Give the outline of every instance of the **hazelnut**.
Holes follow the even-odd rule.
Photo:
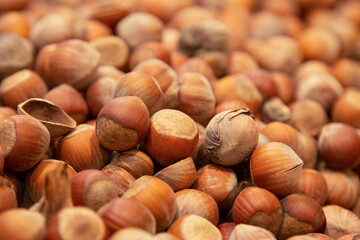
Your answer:
[[[0,106],[0,124],[2,123],[8,118],[14,115],[16,115],[16,111],[13,108],[4,106]]]
[[[95,49],[99,51],[100,55],[100,64],[102,65],[106,65],[113,66],[117,68],[122,69],[124,68],[127,62],[129,54],[129,49],[125,41],[119,37],[113,36],[105,36],[92,40],[89,44],[95,48]]]
[[[112,29],[116,28],[116,24],[130,13],[132,8],[133,8],[133,2],[128,0],[120,1],[120,2],[116,0],[105,0],[103,1],[91,1],[91,4],[89,5],[88,6],[90,14],[89,13],[89,18],[95,19],[105,24]]]
[[[175,217],[175,220],[184,216],[188,214],[194,214],[202,217],[206,219],[212,223],[216,226],[219,220],[219,212],[217,204],[215,200],[208,194],[202,191],[193,189],[184,189],[175,193],[176,200],[177,206],[177,213]]]
[[[18,206],[16,195],[14,190],[8,187],[2,186],[0,186],[0,197],[1,201],[0,206],[0,213],[1,213],[9,209],[17,208]],[[1,220],[1,216],[0,214],[0,218]]]
[[[354,127],[355,128],[360,128],[360,109],[358,104],[357,104],[360,100],[360,90],[356,88],[347,88],[343,94],[339,96],[339,97],[335,102],[332,108],[331,115],[332,120],[335,122],[340,122],[348,124]]]
[[[179,88],[178,92],[179,102],[176,108],[194,119],[194,121],[201,123],[207,123],[214,114],[215,110],[215,97],[211,86],[208,81],[203,75],[196,73],[184,73],[179,76],[177,80]]]
[[[258,148],[251,154],[250,165],[251,177],[254,184],[271,192],[278,197],[285,196],[293,192],[299,181],[303,164],[303,162],[293,150],[288,146],[279,142],[270,142],[263,145]]]
[[[39,50],[46,45],[55,43],[59,43],[66,40],[74,38],[74,30],[69,22],[62,16],[54,13],[50,13],[45,16],[33,24],[31,27],[29,35],[30,39],[35,45]]]
[[[45,235],[45,217],[40,213],[35,211],[31,211],[23,208],[17,208],[15,209],[11,209],[1,213],[0,216],[0,224],[1,238],[6,239],[16,239],[20,240],[39,239],[43,239]]]
[[[251,38],[264,39],[266,39],[272,36],[281,35],[285,35],[286,33],[286,26],[285,22],[282,17],[277,14],[267,10],[260,10],[252,15],[250,20],[249,23],[249,34]]]
[[[193,0],[180,0],[182,1],[177,0],[169,2],[170,1],[164,0],[139,0],[137,4],[134,6],[136,11],[140,11],[147,12],[160,18],[163,22],[167,22],[176,12],[182,9],[185,9],[193,4]]]
[[[0,79],[10,75],[22,69],[28,68],[32,65],[34,58],[33,53],[34,55],[34,47],[32,43],[27,39],[15,34],[9,33],[5,33],[0,35]],[[10,3],[6,0],[6,4]],[[2,6],[0,9],[4,9]]]
[[[83,123],[87,120],[88,116],[88,112],[89,112],[87,104],[84,98],[76,89],[71,86],[67,84],[62,84],[50,90],[43,98],[52,102],[56,105],[62,108],[69,116],[75,120],[77,124]]]
[[[269,70],[281,71],[285,72],[290,73],[301,63],[302,59],[302,53],[299,45],[297,41],[293,38],[286,36],[276,35],[268,38],[264,40],[252,39],[245,43],[245,47],[246,51],[250,53],[255,59],[259,65]]]
[[[314,59],[315,60],[320,60],[326,63],[332,63],[340,56],[341,50],[341,41],[339,37],[332,31],[325,28],[317,27],[309,27],[304,30],[299,34],[298,39],[299,44],[302,51],[306,60]]]
[[[108,102],[113,99],[113,95],[114,89],[117,83],[117,81],[111,77],[104,76],[99,78],[93,83],[87,89],[85,97],[86,97],[86,101],[88,105],[91,115],[96,118],[103,106]]]
[[[176,71],[178,75],[190,72],[197,73],[201,74],[208,80],[212,87],[214,87],[216,80],[215,74],[211,66],[204,60],[198,57],[194,57],[188,59],[181,64],[177,67],[173,66]]]
[[[232,166],[241,162],[250,155],[257,145],[259,136],[259,133],[254,120],[250,115],[252,113],[247,109],[240,109],[238,110],[234,110],[222,112],[212,118],[206,128],[205,132],[204,145],[213,162],[221,165]]]
[[[248,107],[243,101],[239,100],[227,100],[218,104],[215,109],[215,115],[220,113],[221,112],[229,110],[235,110],[244,108],[248,108]]]
[[[333,238],[333,239],[337,239],[347,234],[354,233],[360,233],[360,221],[358,217],[352,212],[337,205],[327,205],[323,207],[323,209],[326,219],[327,224],[326,227],[325,234]]]
[[[123,198],[128,198],[137,200],[150,210],[150,212],[154,215],[156,222],[156,227],[157,231],[161,231],[169,227],[173,220],[175,216],[176,212],[176,205],[175,196],[174,192],[168,184],[157,178],[152,176],[143,176],[133,182],[128,190],[124,193]]]
[[[285,239],[292,236],[297,235],[305,234],[315,232],[325,232],[326,222],[325,215],[319,203],[312,198],[308,196],[301,194],[292,194],[287,196],[281,200],[281,204],[284,210],[284,219],[282,223],[281,227],[277,235],[277,239]]]
[[[124,75],[118,80],[114,90],[113,98],[125,96],[136,96],[140,98],[144,102],[146,106],[149,111],[150,117],[156,112],[164,108],[165,108],[166,102],[165,96],[162,91],[159,85],[153,77],[147,74],[140,71],[133,71]]]
[[[46,127],[37,120],[31,117],[23,115],[14,115],[3,122],[0,126],[0,142],[1,150],[5,157],[5,168],[14,171],[22,171],[30,169],[38,163],[49,147],[50,141],[50,134]]]
[[[219,229],[222,235],[223,239],[224,240],[229,240],[232,232],[233,232],[234,229],[236,225],[234,222],[225,222],[218,226]]]
[[[50,50],[48,58],[44,60],[43,65],[38,65],[40,75],[45,79],[50,87],[53,87],[63,83],[67,83],[79,90],[85,89],[94,81],[93,76],[99,64],[100,59],[100,55],[98,51],[88,43],[81,40],[73,39],[71,40],[64,41],[55,46],[53,50]],[[45,71],[46,75],[42,75],[42,71]],[[45,50],[41,49],[40,54]],[[39,60],[41,55],[37,55]]]
[[[157,172],[154,176],[162,180],[168,184],[174,191],[177,191],[182,189],[189,188],[194,182],[196,178],[196,168],[193,159],[190,157],[184,159],[170,165]]]
[[[262,103],[263,99],[261,94],[254,84],[249,78],[242,74],[238,74],[234,75],[231,75],[224,77],[217,81],[214,90],[214,94],[216,99],[216,103],[218,104],[224,101],[231,100],[240,100],[244,102],[249,108],[253,113],[256,113],[260,107],[261,103]]]
[[[230,236],[230,240],[246,240],[265,239],[274,240],[277,238],[270,231],[260,227],[244,224],[239,224],[237,225],[236,225]]]
[[[277,89],[271,73],[265,70],[261,69],[253,69],[255,70],[250,70],[245,72],[244,75],[248,77],[255,85],[260,92],[264,100],[277,96]]]
[[[229,75],[238,74],[244,73],[248,71],[258,69],[259,67],[256,61],[252,56],[245,52],[239,51],[234,51],[230,53],[228,68],[228,71]]]
[[[80,124],[75,130],[66,135],[60,139],[57,149],[56,149],[58,157],[67,163],[77,171],[81,171],[87,169],[100,169],[108,162],[110,155],[110,151],[104,148],[100,143],[97,137],[95,127],[90,125],[84,124]]]
[[[154,240],[154,236],[148,232],[142,229],[135,227],[128,227],[123,229],[122,229],[113,234],[109,239],[110,240],[139,240],[137,239],[146,240]]]
[[[279,98],[286,104],[288,104],[292,101],[295,96],[295,81],[292,76],[289,75],[285,73],[281,72],[274,71],[273,73],[272,71],[272,78],[274,82],[277,89],[277,93]]]
[[[104,105],[97,118],[96,129],[96,134],[101,144],[107,149],[120,151],[129,150],[136,147],[144,138],[148,129],[149,123],[149,113],[143,101],[139,97],[131,96],[121,97],[115,98]]]
[[[153,158],[162,166],[167,166],[180,160],[191,156],[198,141],[198,136],[197,127],[194,121],[187,115],[177,110],[164,109],[157,112],[151,117],[149,129],[144,140],[144,144],[146,149]]]
[[[240,190],[238,187],[238,183],[236,175],[234,171],[230,168],[217,165],[213,164],[208,164],[198,169],[196,179],[192,188],[202,191],[210,195],[215,200],[218,205],[219,211],[223,211],[229,209],[233,205],[234,201]]]
[[[46,177],[49,174],[55,169],[63,167],[63,165],[66,165],[66,169],[67,175],[70,178],[76,174],[76,172],[71,166],[67,164],[62,161],[51,159],[47,159],[39,162],[32,170],[27,173],[26,177],[26,181],[27,191],[34,202],[38,202],[44,193]]]
[[[138,64],[132,71],[140,71],[145,73],[149,75],[155,79],[159,85],[160,89],[164,93],[166,101],[166,108],[175,108],[178,104],[179,100],[178,99],[178,92],[177,75],[175,71],[171,67],[161,60],[153,58],[144,61]]]
[[[11,107],[16,110],[17,105],[26,100],[31,98],[42,97],[47,93],[48,89],[43,79],[34,71],[25,69],[17,72],[13,74],[2,80],[0,87],[0,94],[2,103],[7,106]]]
[[[262,108],[262,113],[261,117],[264,122],[271,122],[275,121],[287,123],[291,118],[292,120],[292,114],[288,106],[284,104],[280,98],[276,97],[270,99],[265,102]]]
[[[342,86],[340,84],[333,76],[328,73],[314,72],[315,73],[310,73],[306,75],[302,78],[297,81],[297,87],[296,98],[297,100],[306,99],[310,99],[320,103],[325,110],[329,110],[338,97],[342,94],[343,90]]]
[[[329,121],[327,114],[325,110],[320,103],[317,102],[310,99],[302,99],[292,103],[289,107],[292,113],[292,117],[289,124],[301,132],[309,134],[314,137],[318,136],[320,132],[322,127]]]
[[[140,63],[149,59],[158,59],[166,63],[166,64],[170,64],[170,53],[168,49],[160,42],[154,41],[149,41],[138,45],[136,48],[134,48],[130,55],[128,65],[129,69],[133,70]]]
[[[78,173],[71,177],[71,195],[73,202],[75,206],[84,206],[92,209],[96,211],[97,210],[104,205],[117,197],[118,191],[115,183],[107,174],[102,171],[94,169],[90,169],[88,170],[84,170]]]
[[[118,196],[122,196],[125,192],[135,180],[135,179],[129,172],[124,169],[112,164],[108,164],[101,170],[103,171],[114,181],[117,186],[118,192]]]
[[[360,188],[359,183],[359,178],[357,174],[348,169],[342,172],[328,169],[323,169],[321,173],[326,181],[328,190],[328,195],[326,203],[329,204],[335,204],[344,208],[351,209],[355,206],[356,202],[359,197],[358,193]]]
[[[80,22],[75,31],[76,38],[90,42],[98,38],[99,38],[112,35],[112,31],[111,30],[108,26],[97,20],[94,20],[88,19],[83,22]]]
[[[235,224],[247,224],[256,226],[264,228],[275,234],[277,233],[281,225],[283,218],[283,210],[281,205],[279,201],[275,195],[268,191],[264,189],[257,187],[248,187],[243,190],[240,193],[236,198],[233,207],[233,211],[232,213]]]
[[[227,74],[228,64],[228,54],[227,52],[215,51],[199,51],[196,56],[206,61],[211,67],[216,77],[222,77],[226,75]]]
[[[153,215],[147,208],[137,201],[133,199],[120,198],[116,198],[111,201],[100,208],[97,212],[103,220],[108,228],[109,228],[111,233],[113,233],[121,229],[132,227],[136,227],[147,231],[155,235],[156,227],[156,223],[155,219]]]
[[[194,5],[196,6],[191,6],[187,8],[182,9],[178,11],[171,17],[169,22],[168,23],[169,26],[180,30],[185,29],[185,28],[190,26],[195,23],[207,20],[215,20],[215,14],[209,9],[205,7]]]
[[[342,169],[355,167],[359,164],[360,160],[360,148],[357,146],[360,146],[360,137],[354,128],[346,124],[340,123],[330,123],[323,126],[323,127],[318,138],[318,147],[321,158],[324,160],[329,167],[337,169]]]
[[[209,221],[202,217],[193,214],[189,214],[182,217],[176,220],[169,228],[168,232],[182,239],[206,239],[221,240],[222,236],[219,230]]]
[[[4,33],[7,32],[16,34],[26,38],[27,36],[28,38],[30,28],[28,19],[24,13],[18,11],[14,11],[12,12],[8,12],[3,14],[0,18],[0,33]]]
[[[92,210],[88,208],[82,207],[67,207],[57,212],[56,215],[51,218],[47,230],[46,239],[88,239],[99,240],[106,239],[108,234],[106,227],[103,221],[98,214],[97,214]]]
[[[153,175],[154,171],[154,165],[152,160],[148,155],[141,151],[137,150],[129,150],[131,151],[119,152],[117,153],[112,157],[111,164],[122,168],[129,172],[135,179],[139,178],[144,175]]]
[[[360,74],[360,64],[356,61],[346,58],[341,58],[337,60],[333,66],[333,73],[336,78],[341,84],[344,87],[358,87],[360,86],[360,82],[359,78]]]
[[[229,37],[229,32],[227,28],[224,24],[219,21],[213,20],[205,20],[190,25],[182,29],[179,41],[179,50],[184,53],[188,56],[191,57],[195,55],[200,51],[215,51],[226,52],[228,51]]]
[[[321,205],[324,205],[328,197],[328,188],[327,183],[324,177],[321,173],[316,170],[312,169],[302,169],[300,179],[297,188],[297,192],[300,193],[307,195],[311,197],[315,200]]]
[[[40,98],[31,98],[19,104],[17,110],[18,114],[29,116],[41,122],[48,130],[52,138],[59,137],[75,129],[76,123],[74,119],[64,112],[62,108],[47,100]]]
[[[144,12],[136,12],[128,15],[119,21],[116,26],[116,32],[118,36],[125,40],[130,48],[134,48],[141,44],[145,42],[152,41],[161,41],[161,33],[164,27],[164,25],[161,20],[157,17],[148,13]]]

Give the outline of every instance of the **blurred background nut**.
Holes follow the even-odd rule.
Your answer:
[[[30,67],[32,65],[34,58],[34,47],[32,43],[27,39],[18,35],[10,33],[0,34],[0,77],[1,79],[20,70]]]

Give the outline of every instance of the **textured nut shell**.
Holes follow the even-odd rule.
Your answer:
[[[69,207],[61,210],[50,220],[46,237],[48,239],[70,239],[87,240],[85,239],[101,240],[105,239],[107,235],[107,230],[105,225],[102,219],[92,210],[88,208],[82,207]]]
[[[165,182],[175,191],[191,187],[191,186],[194,182],[196,178],[196,168],[193,159],[190,157],[188,157],[173,164],[166,167],[155,174],[154,176],[164,181]]]
[[[147,74],[139,71],[134,71],[124,75],[117,81],[117,85],[115,87],[113,98],[125,96],[136,96],[140,98],[145,104],[149,111],[150,117],[156,112],[164,108],[165,108],[166,102],[165,96],[162,91],[159,85],[154,78]]]
[[[68,115],[62,108],[56,105],[50,101],[40,98],[31,98],[18,105],[17,113],[25,115],[30,116],[40,121],[49,131],[52,138],[55,138],[63,135],[75,129],[77,124],[75,120]]]
[[[148,129],[149,123],[149,113],[143,101],[138,97],[130,96],[116,98],[108,102],[101,110],[97,118],[96,127],[96,134],[101,144],[108,149],[113,150],[122,151],[132,149],[142,141]]]
[[[137,150],[131,150],[129,151],[116,153],[113,157],[111,161],[111,164],[118,166],[128,171],[136,179],[144,175],[153,175],[154,171],[154,165],[152,160],[148,155],[141,151]]]
[[[251,177],[253,182],[256,186],[262,187],[278,196],[284,196],[290,194],[295,188],[300,178],[303,162],[292,149],[283,143],[275,142],[271,142],[261,146],[254,151],[251,157],[250,164]]]
[[[116,84],[116,80],[111,77],[106,76],[98,78],[98,79],[94,82],[90,85],[86,92],[86,95],[85,95],[87,103],[88,103],[91,114],[93,117],[97,117],[99,112],[106,103],[113,99],[113,94],[114,88]],[[99,69],[101,68],[100,66]]]
[[[52,102],[61,108],[72,118],[79,124],[85,122],[88,116],[88,112],[89,112],[87,104],[84,98],[76,89],[71,86],[67,84],[61,84],[48,92],[43,98]]]
[[[179,97],[179,104],[176,108],[193,118],[197,122],[202,123],[207,121],[214,115],[215,109],[215,97],[211,86],[209,82],[203,75],[196,73],[184,73],[179,76],[177,80],[179,87],[178,95]]]
[[[313,169],[302,169],[301,174],[297,189],[297,192],[305,194],[311,197],[315,200],[321,205],[324,205],[328,197],[328,187],[326,182],[325,179],[321,173]]]
[[[4,186],[0,186],[0,200],[1,198],[0,207],[0,213],[5,211],[9,209],[16,208],[18,207],[18,205],[15,191],[12,189],[8,187]]]
[[[37,120],[31,117],[22,115],[14,115],[3,122],[0,126],[0,144],[2,152],[6,158],[5,159],[5,168],[16,171],[23,171],[31,168],[39,162],[49,147],[50,141],[50,134],[46,127]],[[33,139],[37,139],[37,141],[33,141]]]
[[[128,228],[127,228],[120,230],[111,236],[112,237],[108,239],[110,240],[145,240],[154,240],[154,236],[148,232],[144,230],[137,228],[130,227]]]
[[[76,174],[70,179],[71,183],[71,194],[74,205],[79,206],[84,206],[91,209],[97,210],[104,205],[114,199],[118,197],[118,190],[114,181],[105,173],[99,170],[91,169],[82,171]]]
[[[204,145],[213,162],[221,165],[230,166],[238,164],[251,154],[251,153],[256,147],[258,143],[259,133],[254,120],[249,116],[251,112],[247,109],[241,109],[237,110],[234,110],[222,112],[212,118],[206,128],[205,132]]]
[[[358,217],[352,212],[337,205],[328,205],[323,207],[324,212],[326,217],[327,225],[325,232],[325,234],[335,239],[337,239],[347,234],[354,233],[360,233],[360,221]]]
[[[360,146],[360,137],[354,128],[346,124],[340,123],[330,123],[325,125],[322,129],[318,138],[318,147],[321,158],[325,161],[328,166],[332,168],[339,169],[352,168],[357,166],[360,162],[360,148],[357,146]]]
[[[34,168],[29,172],[27,174],[26,178],[26,182],[27,190],[32,200],[35,202],[39,201],[43,193],[45,186],[46,176],[53,171],[63,166],[64,165],[66,165],[66,171],[69,178],[76,174],[76,171],[69,165],[62,161],[51,159],[46,159],[48,160],[43,160],[37,164],[35,168]]]
[[[193,186],[193,188],[204,192],[210,195],[217,203],[220,211],[228,209],[233,203],[238,193],[237,182],[237,178],[235,172],[231,168],[227,167],[223,167],[218,165],[212,164],[208,164],[201,168],[197,172],[197,178]]]
[[[176,215],[175,220],[184,216],[188,214],[194,214],[202,217],[208,220],[216,226],[217,226],[219,219],[219,213],[216,201],[208,194],[202,191],[197,190],[193,189],[184,189],[175,193],[176,200],[177,206],[178,211]]]
[[[360,128],[360,107],[358,103],[360,102],[360,90],[359,90],[355,88],[347,88],[343,94],[337,100],[334,104],[331,113],[332,120],[335,122],[342,122],[350,125],[354,127],[355,128]]]
[[[45,230],[45,217],[41,214],[35,211],[30,211],[26,209],[20,208],[4,211],[0,216],[0,223],[1,239],[35,240],[40,240],[44,238]],[[16,226],[13,225],[16,221]]]
[[[121,229],[131,227],[135,227],[143,229],[155,235],[156,229],[156,223],[155,219],[153,215],[149,210],[136,200],[123,198],[117,198],[100,208],[97,212],[102,218],[107,226],[111,231],[111,232],[115,232]]]
[[[250,240],[261,239],[276,240],[275,236],[269,231],[263,228],[255,226],[244,224],[238,224],[234,229],[230,237],[230,240]]]
[[[326,219],[323,211],[319,203],[310,197],[305,195],[295,193],[297,194],[291,194],[281,200],[281,204],[283,208],[284,212],[284,219],[282,223],[281,227],[276,236],[280,239],[285,239],[291,236],[305,234],[315,232],[324,232],[326,225]]]
[[[210,222],[204,218],[196,215],[190,214],[191,215],[186,215],[176,220],[171,226],[168,231],[169,233],[173,234],[181,239],[185,240],[198,239],[206,239],[221,240],[222,236],[219,230]]]
[[[129,189],[130,185],[135,181],[135,179],[129,172],[124,169],[118,167],[111,164],[107,164],[102,170],[114,181],[117,186],[118,190],[118,196],[122,196],[127,189]]]
[[[74,168],[75,170],[79,171],[87,169],[100,169],[108,162],[111,155],[109,150],[105,149],[100,143],[96,135],[95,128],[94,126],[86,124],[79,124],[76,129],[65,136],[61,139],[57,148],[57,153],[60,159],[64,161]]]
[[[326,203],[329,204],[335,204],[348,209],[352,209],[356,203],[358,197],[358,193],[360,189],[359,182],[359,178],[357,174],[348,169],[342,172],[328,169],[321,170],[321,172],[326,182],[328,190],[328,195]]]
[[[100,55],[96,49],[91,46],[91,45],[84,41],[72,39],[59,43],[56,48],[51,54],[49,58],[49,72],[51,75],[52,86],[57,85],[63,83],[67,83],[79,90],[85,89],[93,82],[92,76],[96,70],[99,64],[100,59]]]
[[[150,126],[144,141],[146,149],[155,160],[162,166],[167,166],[180,160],[191,156],[198,140],[198,136],[197,127],[194,121],[187,115],[177,110],[163,109],[153,115],[150,120]]]
[[[31,70],[26,69],[17,72],[5,78],[1,82],[0,89],[0,93],[2,104],[16,109],[17,105],[26,100],[33,97],[44,97],[44,96],[48,90],[47,86],[43,79],[35,72]]]
[[[274,194],[264,189],[256,187],[248,187],[243,190],[240,193],[236,198],[233,206],[232,213],[233,218],[235,223],[238,224],[242,223],[256,226],[264,228],[275,234],[277,233],[281,225],[283,218],[283,210],[281,205],[279,201]]]
[[[214,90],[216,101],[218,103],[228,100],[235,100],[237,99],[242,101],[249,107],[252,112],[257,112],[263,99],[260,93],[256,87],[249,78],[242,74],[235,74],[237,75],[232,75],[224,77],[217,81]]]
[[[176,206],[175,195],[173,191],[170,186],[161,180],[155,177],[151,176],[143,176],[133,182],[130,187],[123,195],[124,198],[131,198],[137,200],[150,210],[156,219],[157,231],[163,230],[170,226],[174,218],[176,211]]]

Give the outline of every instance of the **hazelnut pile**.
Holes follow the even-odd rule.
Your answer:
[[[0,240],[257,240],[261,239],[296,240],[341,240],[360,239],[360,0],[0,0]]]

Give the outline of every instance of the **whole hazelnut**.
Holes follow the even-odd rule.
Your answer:
[[[250,165],[251,177],[254,184],[271,192],[279,197],[288,195],[294,191],[300,178],[303,162],[295,152],[291,148],[284,144],[279,142],[270,142],[263,145],[258,148],[251,154]]]
[[[101,144],[107,149],[120,151],[129,150],[136,147],[144,138],[149,126],[149,113],[143,101],[138,97],[130,96],[121,97],[115,98],[104,105],[104,106],[99,113],[96,124],[96,134]]]
[[[204,145],[212,161],[217,164],[228,166],[232,166],[241,162],[252,153],[257,145],[259,136],[259,133],[254,120],[250,115],[252,113],[247,109],[235,110],[225,111],[220,113],[211,119],[206,128],[205,132]]]

